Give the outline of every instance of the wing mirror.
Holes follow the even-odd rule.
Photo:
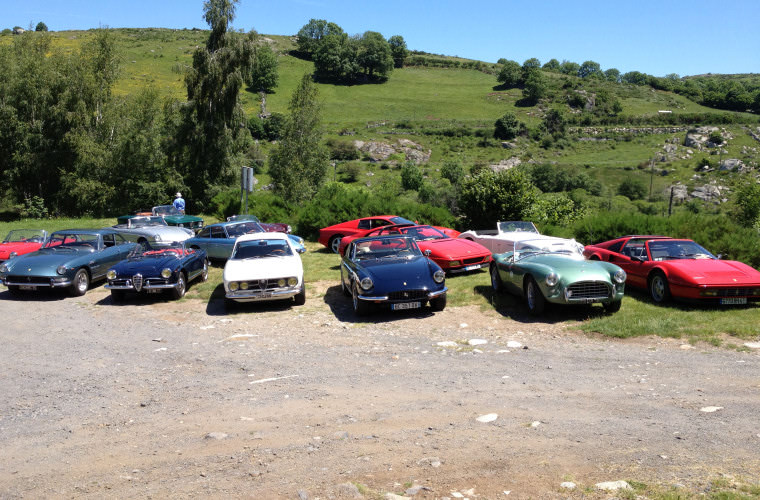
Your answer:
[[[432,253],[430,249],[426,249],[424,252],[424,255],[427,257],[429,257],[431,254]]]

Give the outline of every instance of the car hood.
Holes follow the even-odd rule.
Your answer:
[[[194,232],[186,228],[175,226],[151,226],[132,228],[114,227],[120,231],[130,233],[150,235],[159,235],[162,241],[184,241],[195,235]]]
[[[559,274],[563,283],[570,283],[578,281],[603,281],[610,282],[612,274],[621,268],[613,264],[600,261],[593,261],[585,260],[578,256],[571,256],[560,254],[539,254],[534,256],[530,256],[517,261],[516,266],[535,266],[540,267],[543,271],[548,273],[553,271]]]
[[[716,285],[743,286],[760,285],[760,272],[742,262],[725,260],[704,259],[672,260],[662,262],[670,272],[672,279],[677,279],[685,283],[703,285]]]
[[[303,274],[302,262],[299,255],[292,256],[255,258],[238,260],[239,259],[231,259],[227,261],[224,269],[223,276],[224,281],[239,281],[244,280],[276,278],[292,276],[296,276],[300,280]]]
[[[156,275],[160,274],[161,270],[167,268],[174,268],[179,260],[176,256],[168,256],[164,257],[142,257],[125,260],[112,267],[119,275],[125,275],[130,276],[139,273],[146,275]]]
[[[438,269],[437,265],[429,263],[427,257],[419,256],[408,259],[379,259],[367,260],[360,263],[364,270],[371,278],[377,290],[399,290],[407,288],[438,287],[432,278],[433,269]]]
[[[56,248],[42,249],[35,252],[19,256],[8,261],[7,265],[12,273],[16,275],[34,275],[40,272],[49,271],[55,272],[57,267],[79,257],[94,253],[93,249],[79,248],[69,248],[62,249]]]
[[[490,251],[480,244],[466,239],[446,239],[423,241],[417,241],[418,245],[421,250],[431,250],[431,254],[436,257],[450,260],[476,257],[490,254]]]

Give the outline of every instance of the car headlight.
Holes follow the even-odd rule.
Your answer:
[[[283,278],[279,278],[277,282],[278,287],[284,287],[286,284],[287,280]]]
[[[618,283],[624,283],[626,280],[627,276],[624,270],[620,269],[613,275],[613,277],[614,281]]]
[[[368,277],[366,277],[361,280],[360,285],[362,289],[366,291],[367,290],[371,289],[373,287],[373,283],[371,279]]]
[[[60,275],[64,275],[66,272],[67,269],[63,264],[56,269],[56,272]]]
[[[249,287],[249,283],[247,282],[241,282],[240,285],[240,289],[243,290],[247,290]]]
[[[546,276],[545,280],[546,284],[551,287],[555,286],[559,282],[559,278],[558,274],[554,272],[551,272]]]
[[[435,271],[433,278],[436,283],[441,283],[445,280],[445,275],[444,271],[440,270]]]
[[[112,280],[116,278],[117,274],[115,270],[112,269],[107,271],[106,276],[108,280]]]
[[[292,287],[292,286],[296,286],[298,282],[298,279],[295,277],[291,277],[289,278],[288,279],[288,285]]]
[[[166,279],[170,278],[172,274],[172,270],[168,268],[163,268],[160,274],[165,279]]]
[[[4,263],[2,264],[0,264],[0,273],[6,273],[8,272],[8,268],[6,264]]]
[[[154,241],[157,241],[155,242],[161,241],[160,235],[157,234],[152,237],[153,242]]]
[[[229,285],[229,289],[234,292],[235,290],[236,292],[239,288],[239,283],[237,282],[230,282]]]

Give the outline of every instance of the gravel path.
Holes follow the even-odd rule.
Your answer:
[[[589,497],[595,483],[625,479],[701,491],[713,480],[725,476],[760,482],[760,351],[739,352],[702,345],[691,347],[672,339],[607,340],[568,330],[562,323],[520,322],[474,307],[448,308],[441,313],[379,314],[359,323],[334,283],[316,285],[305,306],[254,305],[226,315],[222,302],[134,300],[115,306],[102,286],[77,299],[49,293],[14,300],[7,291],[0,292],[0,365],[4,370],[0,382],[0,498],[80,497],[91,498],[199,497],[298,498],[381,498],[388,492],[423,498],[506,498]],[[577,490],[561,490],[562,481],[576,482]]]

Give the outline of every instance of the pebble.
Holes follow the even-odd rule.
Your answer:
[[[470,339],[467,343],[471,346],[484,345],[488,343],[488,341],[484,339]]]
[[[572,490],[576,488],[576,484],[572,482],[566,481],[567,482],[562,482],[560,485],[561,488]]]
[[[491,413],[489,414],[485,414],[480,416],[475,419],[479,422],[483,423],[487,423],[495,421],[498,417],[499,416],[495,413]]]
[[[530,427],[535,428],[539,427],[541,424],[541,422],[539,421],[533,421],[530,425]]]
[[[507,347],[512,348],[518,348],[522,347],[522,344],[520,342],[516,341],[508,341],[507,343]]]
[[[457,347],[457,343],[453,341],[441,341],[443,342],[439,342],[435,345],[442,347]]]
[[[228,437],[228,434],[220,432],[210,432],[212,433],[208,433],[205,437],[207,439],[211,439],[222,440]]]
[[[708,406],[700,409],[701,412],[710,413],[716,412],[725,408],[717,406]]]
[[[607,491],[615,491],[623,489],[626,490],[632,489],[630,485],[626,481],[620,480],[618,481],[600,482],[595,485],[597,489]]]
[[[760,349],[760,342],[747,342],[743,344],[745,345],[744,346],[749,348],[752,349]]]

